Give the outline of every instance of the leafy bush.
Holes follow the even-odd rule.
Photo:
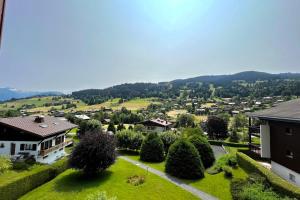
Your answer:
[[[239,166],[240,166],[249,172],[256,173],[260,174],[261,175],[266,178],[268,182],[274,189],[276,191],[282,194],[299,199],[300,199],[300,189],[296,186],[288,182],[264,167],[257,163],[257,162],[246,155],[238,151],[237,155],[237,159]]]
[[[238,143],[240,139],[240,138],[238,134],[236,129],[234,129],[230,135],[229,137],[229,141],[231,142]]]
[[[117,127],[117,131],[120,131],[126,129],[123,123],[120,123]]]
[[[237,167],[237,160],[235,155],[231,154],[226,154],[219,158],[213,168],[213,170],[220,172],[224,170],[222,169],[226,166],[235,167]]]
[[[183,139],[181,139],[172,144],[170,148],[167,156],[165,168],[166,172],[174,176],[181,178],[191,179],[195,179],[204,177],[204,168],[199,154],[196,148],[189,142]]]
[[[143,176],[136,175],[135,175],[128,177],[127,182],[128,183],[133,184],[131,185],[137,186],[143,184],[145,181],[145,176],[141,175]]]
[[[35,156],[31,156],[25,159],[25,163],[29,165],[34,165],[36,162],[35,158],[33,157]]]
[[[123,131],[118,131],[116,134],[117,142],[117,146],[120,148],[134,150],[139,150],[143,141],[143,137],[142,133],[133,131],[131,130],[121,130]]]
[[[182,135],[187,138],[194,135],[200,136],[204,136],[204,133],[202,129],[198,127],[196,128],[186,128],[182,131]]]
[[[233,176],[232,168],[231,168],[228,166],[223,166],[222,169],[224,171],[224,175],[228,178],[232,178]]]
[[[145,139],[142,144],[141,148],[140,157],[141,160],[151,162],[160,162],[164,160],[164,145],[162,141],[158,136],[156,133],[149,133],[149,134]]]
[[[0,156],[0,174],[6,171],[7,170],[11,169],[12,168],[12,164],[11,160],[7,157],[3,156]]]
[[[201,158],[203,164],[205,168],[208,168],[212,166],[215,160],[214,154],[212,149],[209,143],[206,139],[207,138],[202,137],[198,135],[194,135],[190,137],[189,140],[196,148],[198,151]]]
[[[181,114],[177,117],[176,126],[177,127],[194,127],[195,125],[194,120],[195,122],[195,117],[193,115],[187,114]]]
[[[146,130],[145,126],[141,124],[137,124],[135,125],[133,130],[136,132],[145,132]]]
[[[28,170],[30,166],[30,165],[23,161],[15,161],[17,162],[13,162],[13,169],[16,170]]]
[[[166,132],[161,132],[159,135],[159,136],[161,139],[164,145],[164,149],[166,153],[168,152],[169,148],[176,140],[180,138],[180,136],[176,133],[172,131],[164,131]]]
[[[281,199],[285,200],[289,200],[290,198],[282,196],[274,192],[271,187],[267,184],[266,185],[266,180],[262,177],[255,174],[250,174],[249,178],[246,180],[238,179],[234,179],[231,183],[231,190],[232,196],[234,200],[261,200],[259,199],[268,200],[281,200]]]
[[[81,140],[78,145],[76,145],[70,156],[69,161],[70,167],[81,170],[83,171],[85,175],[93,175],[98,172],[104,170],[114,163],[116,155],[115,154],[115,150],[116,146],[114,137],[107,134],[101,133],[91,133],[85,135]]]
[[[108,131],[110,131],[114,133],[116,132],[116,129],[113,122],[110,122],[108,127],[107,130]]]
[[[94,132],[101,131],[102,127],[101,123],[98,120],[92,119],[87,121],[85,120],[81,120],[80,123],[79,127],[80,129],[80,134],[84,135],[87,132]]]
[[[118,200],[116,199],[118,198],[114,197],[109,198],[106,193],[107,192],[100,191],[102,192],[99,192],[89,195],[86,200]]]
[[[207,122],[207,130],[209,137],[209,138],[213,138],[222,139],[227,137],[228,127],[228,125],[225,120],[219,117],[215,116],[209,116]]]

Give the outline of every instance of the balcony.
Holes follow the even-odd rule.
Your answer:
[[[48,149],[42,150],[39,151],[39,156],[45,156],[50,153],[61,148],[66,147],[64,146],[68,146],[72,144],[73,144],[73,140],[66,140],[66,141],[57,145],[53,146],[52,147]]]

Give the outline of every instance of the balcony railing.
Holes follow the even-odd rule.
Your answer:
[[[39,156],[44,156],[54,151],[69,145],[73,143],[73,140],[68,140],[64,142],[57,145],[53,146],[52,147],[48,149],[42,150],[39,151]]]

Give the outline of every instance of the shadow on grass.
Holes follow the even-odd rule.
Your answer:
[[[131,155],[136,156],[140,154],[138,153],[140,152],[131,150],[123,149],[118,149],[117,152],[118,155],[122,155],[126,156],[127,155]]]
[[[61,192],[79,192],[85,189],[91,188],[98,187],[109,179],[113,172],[109,171],[105,171],[98,174],[94,176],[89,178],[85,177],[82,173],[77,171],[72,171],[74,172],[64,175],[66,176],[61,177],[55,181],[54,187],[56,191]]]

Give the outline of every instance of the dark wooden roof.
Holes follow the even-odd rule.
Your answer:
[[[23,132],[28,132],[43,138],[75,128],[77,125],[62,120],[54,117],[49,116],[45,116],[43,122],[39,123],[35,122],[35,116],[28,116],[24,117],[3,118],[0,118],[0,124],[1,124],[21,130],[25,131]]]
[[[248,114],[248,116],[266,120],[272,120],[285,121],[296,122],[300,122],[300,99],[297,99],[293,100],[281,103],[272,108],[259,111],[251,113]]]

